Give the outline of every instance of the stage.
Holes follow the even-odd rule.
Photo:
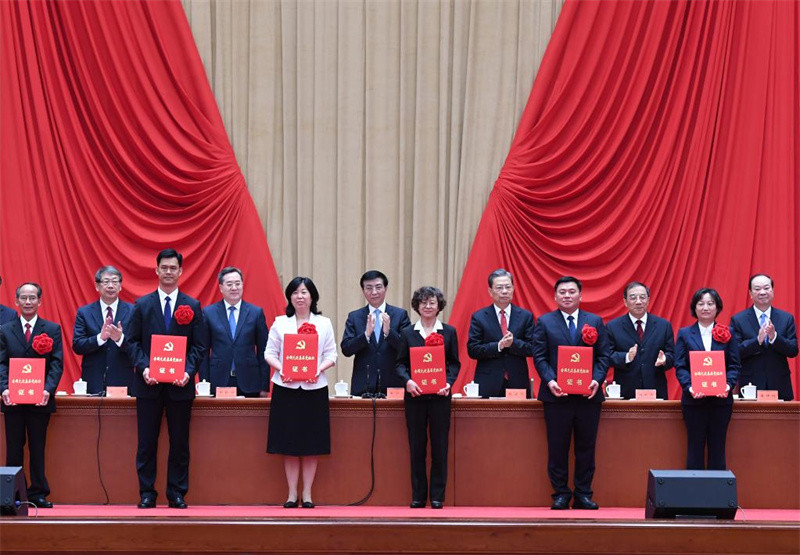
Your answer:
[[[379,553],[744,553],[797,553],[800,548],[800,510],[739,510],[735,521],[683,520],[645,520],[643,508],[604,508],[597,511],[552,511],[545,507],[450,507],[440,510],[387,506],[321,506],[314,509],[284,509],[278,506],[191,506],[187,511],[163,507],[141,511],[130,505],[61,505],[33,516],[3,518],[0,548],[4,554],[43,552],[64,554],[75,553]]]

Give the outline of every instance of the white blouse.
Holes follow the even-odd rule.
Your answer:
[[[326,317],[311,313],[309,323],[315,325],[318,336],[318,365],[325,361],[332,361],[335,365],[337,358],[337,350],[331,321]],[[283,355],[284,335],[297,333],[298,327],[296,317],[278,316],[270,327],[268,340],[264,356],[271,356],[281,360]],[[275,371],[271,380],[274,384],[293,389],[302,388],[307,390],[320,389],[329,385],[324,371],[320,373],[317,382],[313,383],[303,382],[292,382],[284,383],[279,372]]]

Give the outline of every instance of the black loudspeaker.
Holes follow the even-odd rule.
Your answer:
[[[682,470],[654,470],[649,470],[645,518],[701,518],[734,519],[738,507],[736,481],[734,474],[730,471]]]
[[[7,516],[28,515],[27,494],[25,478],[22,467],[0,467],[0,515]]]

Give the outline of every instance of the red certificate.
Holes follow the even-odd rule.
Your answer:
[[[9,395],[11,402],[19,404],[39,404],[42,400],[44,389],[45,365],[45,359],[41,358],[11,358],[9,361],[9,380],[8,385],[9,391]]]
[[[281,379],[285,382],[308,381],[317,381],[316,373],[318,366],[318,334],[284,334],[284,341]]]
[[[434,345],[436,346],[414,347],[410,348],[411,379],[421,388],[423,394],[436,394],[440,390],[445,387],[447,383],[446,370],[446,360],[445,356],[444,345]]]
[[[690,351],[691,388],[694,392],[698,392],[708,396],[723,394],[726,392],[726,374],[725,355],[724,351]]]
[[[558,346],[557,375],[557,383],[564,393],[572,394],[589,395],[591,392],[589,388],[592,378],[593,356],[593,348],[584,346],[562,346]]]
[[[150,360],[150,376],[159,382],[166,383],[171,383],[178,379],[182,379],[185,372],[185,364],[187,340],[186,336],[157,335],[153,335],[151,339]]]

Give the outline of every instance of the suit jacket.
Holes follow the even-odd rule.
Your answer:
[[[498,344],[503,335],[494,305],[489,306],[474,313],[471,318],[467,348],[469,357],[478,361],[475,372],[475,381],[480,385],[480,395],[486,397],[501,396],[503,391],[504,374],[508,372],[509,378],[508,387],[518,389],[526,389],[530,398],[530,383],[527,357],[530,357],[534,326],[534,318],[531,312],[512,304],[508,322],[508,328],[514,336],[512,345],[498,352]]]
[[[9,307],[0,304],[0,325],[13,321],[14,319],[18,317],[16,311]]]
[[[136,301],[124,345],[133,363],[136,376],[133,381],[133,392],[136,397],[158,399],[162,389],[166,388],[170,399],[175,400],[193,399],[195,395],[194,376],[198,372],[206,347],[204,342],[203,315],[199,301],[179,291],[173,309],[169,328],[165,329],[163,313],[157,290],[140,298]],[[142,376],[144,369],[150,367],[150,352],[151,338],[153,334],[166,335],[178,335],[187,336],[186,371],[191,378],[185,387],[161,383],[151,386],[146,384]],[[188,305],[194,313],[192,321],[185,325],[180,325],[175,321],[174,313],[181,305]]]
[[[621,386],[621,396],[627,399],[634,398],[636,389],[655,389],[659,399],[668,399],[666,372],[674,366],[674,333],[670,322],[652,314],[648,313],[643,339],[641,343],[628,313],[622,316],[608,322],[606,326],[609,338],[611,351],[611,364],[615,367],[614,378]],[[628,351],[634,345],[638,345],[637,354],[630,363],[625,362]],[[666,361],[663,366],[655,366],[659,351],[664,351]]]
[[[395,369],[398,378],[402,383],[404,387],[411,378],[410,357],[410,347],[416,347],[425,346],[425,338],[412,326],[407,326],[401,332],[401,345],[398,352]],[[460,368],[460,363],[458,355],[458,342],[455,327],[443,323],[443,329],[438,331],[444,338],[447,382],[452,386],[457,379]]]
[[[593,346],[593,365],[592,378],[601,386],[590,402],[602,402],[604,399],[602,387],[610,362],[610,347],[607,332],[601,318],[594,314],[581,310],[578,315],[577,328],[577,342],[571,342],[569,330],[560,310],[555,310],[540,317],[534,329],[534,335],[532,345],[532,352],[536,369],[541,378],[538,399],[544,402],[555,402],[566,401],[565,397],[558,398],[554,396],[547,385],[549,381],[557,379],[558,346],[563,345],[588,346],[583,342],[581,330],[585,324],[596,328],[599,337]]]
[[[27,343],[19,318],[0,326],[0,392],[8,390],[9,378],[9,359],[14,358],[45,358],[45,388],[50,395],[47,405],[41,407],[33,405],[27,405],[7,406],[1,402],[2,412],[12,412],[25,411],[51,413],[56,411],[55,394],[63,372],[63,356],[61,327],[57,324],[43,319],[39,317],[31,331],[31,341]],[[33,339],[44,332],[54,341],[50,352],[40,355],[32,347]]]
[[[373,334],[368,340],[365,335],[366,324],[371,308],[366,306],[349,313],[346,322],[341,344],[342,354],[347,357],[355,355],[351,383],[351,393],[356,396],[368,391],[376,391],[378,371],[380,369],[382,390],[388,387],[405,387],[405,382],[401,383],[394,370],[397,354],[402,342],[399,331],[411,325],[407,310],[387,304],[386,311],[390,318],[390,331],[386,337],[381,336],[380,340],[376,342]]]
[[[739,353],[742,367],[738,380],[740,386],[751,383],[759,389],[777,389],[781,399],[790,400],[794,399],[790,370],[787,358],[798,356],[798,345],[795,322],[792,315],[782,310],[771,307],[771,319],[776,331],[776,338],[774,342],[765,346],[758,342],[758,333],[760,326],[752,306],[734,315],[731,321],[731,329],[739,344]]]
[[[726,382],[731,388],[726,398],[712,397],[707,397],[695,400],[688,391],[691,385],[690,351],[705,351],[698,323],[680,329],[677,337],[675,349],[675,367],[676,377],[682,388],[683,392],[681,400],[682,404],[729,404],[733,402],[732,394],[741,367],[740,363],[738,342],[734,334],[731,334],[731,339],[726,343],[720,343],[712,339],[711,351],[721,350],[725,351],[726,371]]]
[[[81,368],[81,378],[87,382],[88,393],[98,393],[104,390],[104,386],[126,386],[131,394],[131,385],[134,377],[133,366],[126,350],[117,346],[113,340],[109,339],[102,345],[98,345],[97,338],[105,322],[105,317],[102,313],[99,300],[78,309],[75,320],[72,347],[75,354],[82,355]],[[133,310],[133,304],[119,300],[114,320],[123,324],[123,334],[127,332]]]
[[[233,339],[231,335],[225,301],[220,301],[204,308],[204,321],[207,334],[206,343],[208,350],[203,358],[201,369],[201,377],[211,382],[213,387],[227,386],[232,365],[235,369],[238,387],[249,394],[269,390],[269,368],[264,357],[268,335],[268,329],[263,309],[245,301],[241,301],[240,310]]]

